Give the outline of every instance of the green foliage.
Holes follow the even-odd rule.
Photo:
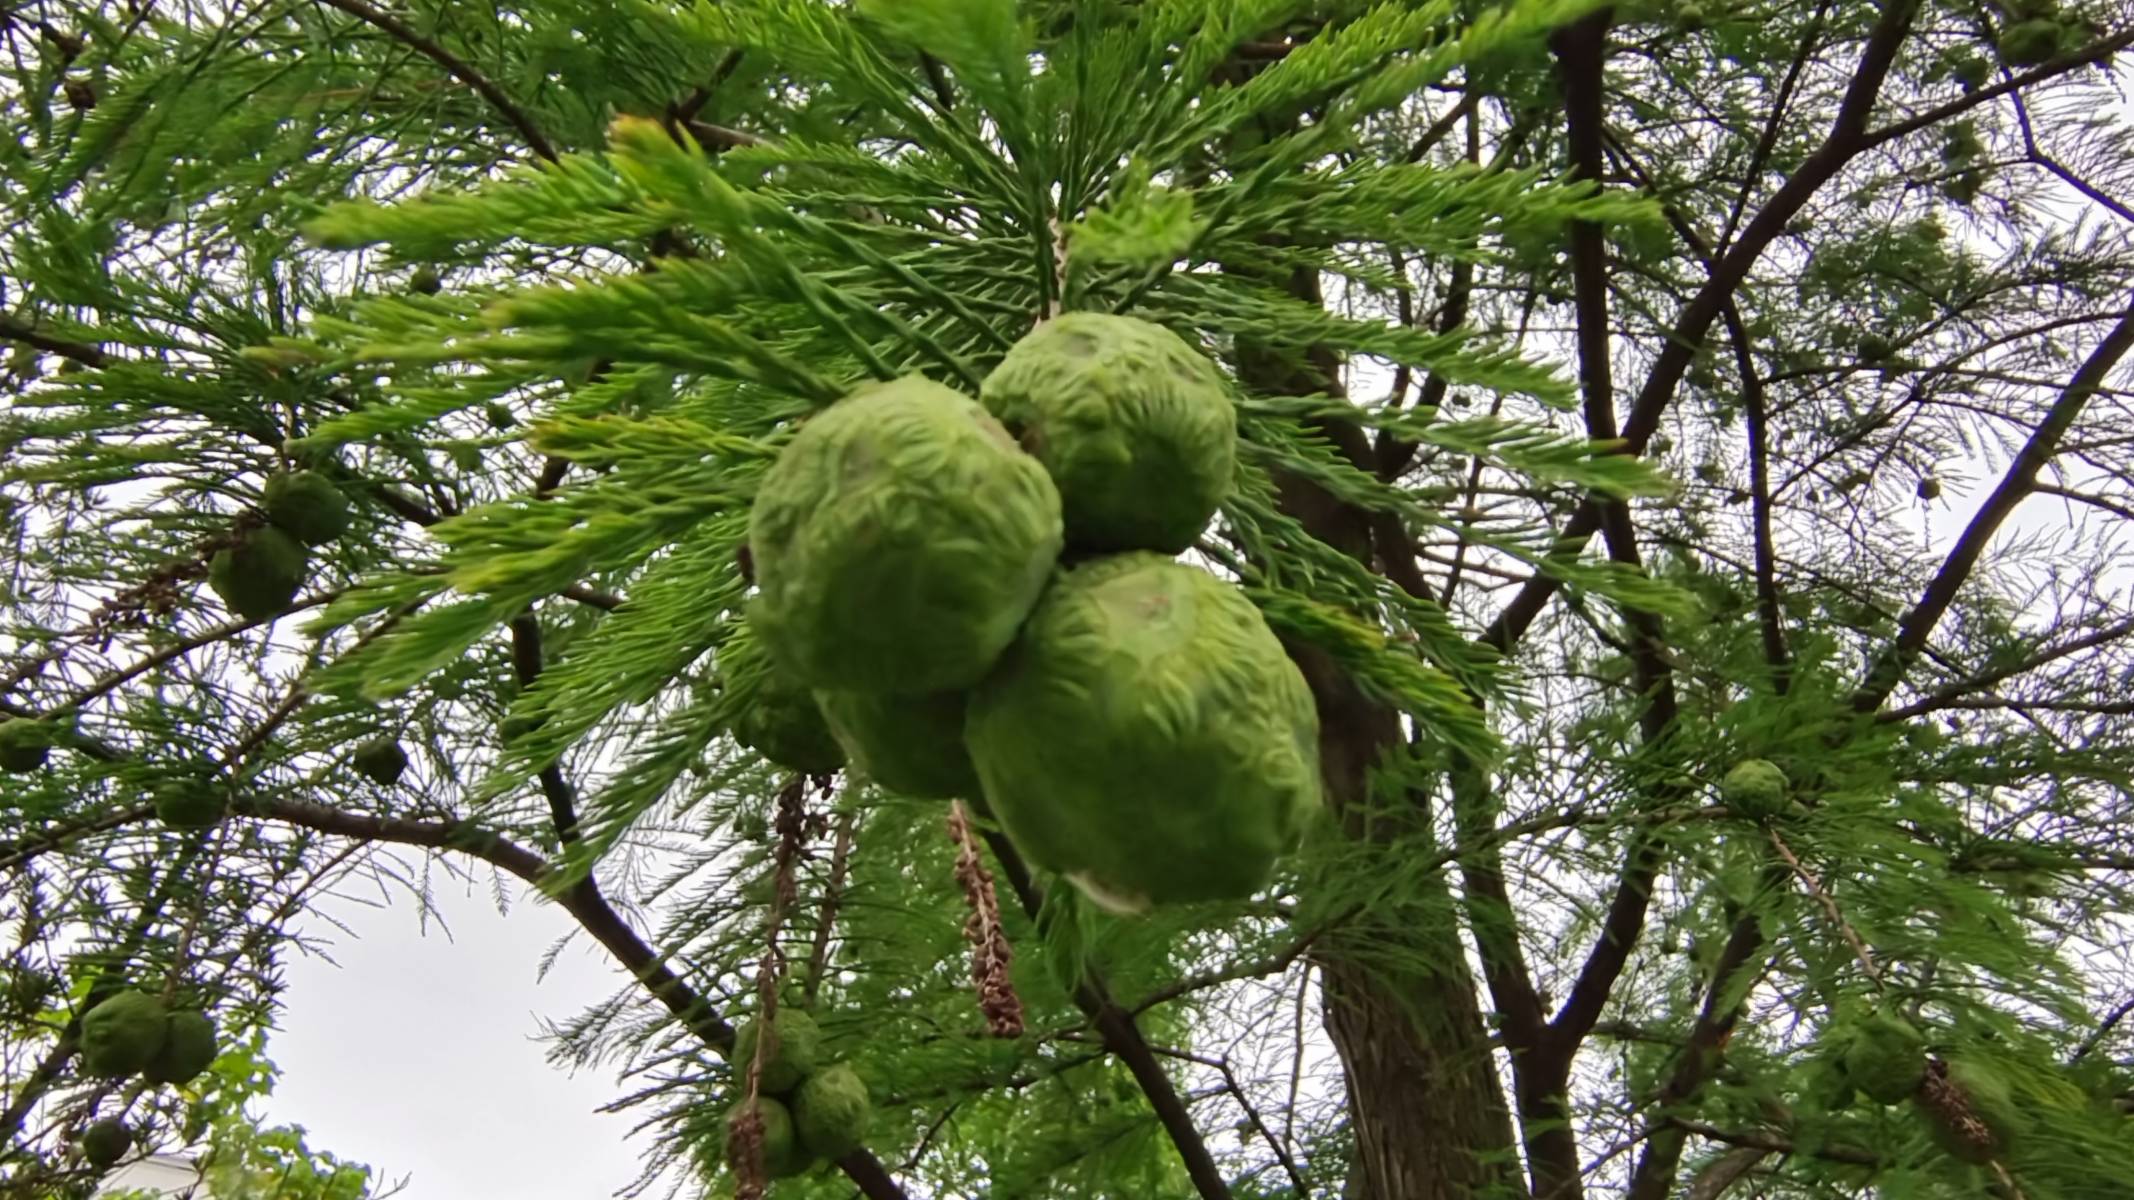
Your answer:
[[[1849,1030],[1843,1065],[1848,1080],[1862,1093],[1880,1104],[1898,1104],[1911,1097],[1918,1089],[1926,1071],[1926,1041],[1917,1028],[1902,1017],[1876,1012]]]
[[[2060,21],[2047,17],[2020,21],[2010,25],[2000,34],[1996,47],[2003,61],[2013,67],[2032,67],[2048,61],[2062,51],[2065,35]]]
[[[1092,208],[1086,217],[1069,227],[1069,254],[1076,262],[1119,265],[1151,269],[1173,263],[1189,251],[1208,225],[1195,216],[1192,192],[1153,185],[1147,163],[1136,159],[1114,182],[1106,204]]]

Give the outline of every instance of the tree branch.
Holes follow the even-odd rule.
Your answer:
[[[546,161],[556,161],[559,155],[529,116],[495,84],[465,61],[430,38],[424,36],[396,17],[360,0],[321,0],[326,4],[377,28],[434,61],[451,75],[477,92],[519,132],[531,150]]]
[[[1972,572],[2003,522],[2033,489],[2037,475],[2057,452],[2061,440],[2125,354],[2134,346],[2134,306],[2130,306],[2075,374],[1964,531],[1916,605],[1902,619],[1895,639],[1873,665],[1851,703],[1856,713],[1873,713],[1889,697]]]
[[[2011,98],[2028,158],[2092,201],[2125,221],[2134,222],[2134,211],[2076,174],[2042,149],[2036,138],[2028,108],[2020,94],[2013,94]]]
[[[1533,1151],[1536,1200],[1572,1199],[1582,1194],[1576,1143],[1567,1112],[1568,1074],[1579,1045],[1598,1019],[1643,929],[1656,873],[1664,860],[1660,839],[1639,831],[1630,836],[1623,867],[1598,939],[1587,955],[1563,1007],[1549,1025],[1529,1081],[1521,1081],[1521,1092],[1548,1092],[1521,1099],[1532,1110],[1527,1120],[1544,1119],[1549,1131],[1529,1142],[1553,1139],[1554,1163]],[[1570,228],[1579,369],[1588,437],[1601,442],[1617,437],[1612,378],[1605,239],[1600,227],[1579,221]],[[1604,171],[1603,75],[1607,10],[1599,14],[1564,29],[1553,41],[1565,82],[1566,128],[1575,175],[1598,182]],[[1642,702],[1639,717],[1641,742],[1649,750],[1663,745],[1676,719],[1678,704],[1659,619],[1650,612],[1626,607],[1634,685]],[[1602,503],[1602,530],[1610,559],[1632,571],[1644,571],[1627,502],[1613,498]],[[1680,798],[1676,788],[1658,796],[1663,805]]]
[[[1773,1151],[1759,1146],[1738,1147],[1707,1164],[1694,1178],[1685,1193],[1684,1200],[1716,1200],[1757,1167]]]
[[[1714,321],[1763,253],[1811,198],[1854,158],[1882,139],[1868,135],[1866,124],[1918,8],[1918,0],[1896,0],[1885,6],[1859,60],[1829,135],[1743,229],[1741,240],[1716,263],[1713,274],[1680,314],[1638,395],[1622,432],[1622,453],[1641,454]],[[1509,653],[1563,583],[1557,574],[1540,571],[1527,582],[1477,639],[1483,644]],[[1587,496],[1558,533],[1552,556],[1574,559],[1600,527],[1605,507],[1599,497]]]
[[[540,856],[497,833],[466,822],[425,822],[389,817],[374,817],[287,798],[270,798],[249,805],[245,814],[338,836],[459,852],[492,864],[547,894],[549,885],[563,876]],[[710,1003],[673,972],[653,949],[583,880],[550,897],[577,921],[590,935],[687,1029],[704,1044],[722,1052],[732,1048],[735,1028],[717,1016]],[[838,1161],[838,1165],[869,1200],[909,1200],[905,1193],[878,1160],[863,1150]]]
[[[2128,619],[2075,639],[2055,644],[2017,663],[1971,676],[1951,684],[1907,706],[1877,713],[1877,722],[1900,721],[1927,714],[1959,703],[1970,695],[2069,655],[2110,643],[2134,633],[2134,619]]]
[[[1740,1014],[1748,987],[1737,987],[1737,976],[1759,958],[1766,944],[1762,915],[1753,898],[1744,914],[1734,924],[1715,967],[1700,1014],[1670,1076],[1655,1101],[1659,1108],[1680,1104],[1696,1093],[1717,1065]],[[1655,1131],[1635,1169],[1624,1200],[1662,1200],[1669,1193],[1687,1138],[1680,1126],[1670,1125]],[[1758,898],[1786,886],[1789,874],[1783,865],[1766,868],[1755,894]]]
[[[1790,685],[1790,657],[1786,642],[1776,580],[1776,550],[1773,530],[1769,467],[1769,425],[1766,393],[1750,349],[1748,332],[1736,306],[1729,300],[1723,309],[1742,382],[1750,456],[1751,495],[1757,605],[1766,664],[1771,668],[1773,688],[1780,696],[1788,692]]]
[[[2096,42],[1996,84],[1867,134],[1865,148],[1871,148],[1958,116],[1990,101],[2070,72],[2083,66],[2104,63],[2117,53],[2134,47],[2134,29]]]
[[[1670,1123],[1685,1132],[1734,1146],[1752,1149],[1768,1154],[1806,1154],[1829,1161],[1876,1167],[1884,1162],[1883,1158],[1865,1149],[1837,1144],[1826,1144],[1810,1150],[1770,1134],[1731,1131],[1712,1125],[1680,1118],[1669,1118]]]

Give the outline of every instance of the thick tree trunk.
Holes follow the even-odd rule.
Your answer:
[[[1442,873],[1419,878],[1415,892],[1394,904],[1383,904],[1328,942],[1315,958],[1321,969],[1324,1024],[1344,1065],[1356,1147],[1348,1196],[1364,1200],[1472,1200],[1521,1194],[1510,1121],[1456,922],[1456,907]],[[1353,684],[1311,650],[1294,651],[1314,689],[1321,715],[1321,740],[1330,796],[1352,836],[1380,841],[1424,815],[1418,811],[1366,822],[1367,798],[1367,768],[1399,744],[1397,717],[1358,693]]]
[[[1508,1111],[1476,999],[1476,984],[1457,931],[1456,908],[1444,875],[1434,872],[1398,903],[1378,905],[1323,944],[1314,957],[1322,971],[1325,1025],[1344,1066],[1356,1149],[1346,1196],[1361,1200],[1475,1200],[1523,1194]],[[1319,707],[1323,767],[1329,799],[1351,836],[1379,844],[1428,822],[1419,802],[1405,809],[1369,794],[1369,769],[1403,744],[1397,713],[1363,695],[1345,674],[1312,647],[1291,646]],[[1369,564],[1374,560],[1371,516],[1301,480],[1279,479],[1284,509],[1317,538]],[[1308,362],[1286,361],[1240,345],[1236,364],[1247,386],[1265,394],[1340,394],[1338,363],[1317,354]],[[1369,470],[1369,445],[1356,425],[1329,425],[1324,432],[1358,465]],[[1298,296],[1320,300],[1316,279],[1302,272],[1288,282]]]
[[[1474,1200],[1522,1195],[1508,1120],[1464,969],[1446,973],[1416,971],[1402,978],[1337,960],[1322,963],[1326,1026],[1343,1061],[1356,1143],[1349,1194],[1362,1200]],[[1411,944],[1402,948],[1429,954],[1433,948]]]

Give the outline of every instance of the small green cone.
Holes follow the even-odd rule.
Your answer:
[[[211,1018],[199,1011],[181,1010],[168,1014],[163,1047],[143,1070],[143,1077],[152,1084],[185,1084],[205,1071],[217,1056],[216,1029]]]
[[[161,1051],[167,1032],[167,1013],[159,999],[140,991],[121,991],[88,1010],[82,1019],[80,1040],[83,1065],[90,1074],[104,1078],[123,1078],[141,1072]]]
[[[224,799],[213,785],[197,780],[173,780],[160,785],[155,792],[155,806],[158,819],[167,827],[180,830],[196,830],[214,827],[221,819],[225,810]]]
[[[332,541],[346,531],[351,520],[347,499],[325,476],[313,471],[275,473],[266,482],[263,492],[262,509],[269,522],[307,545],[316,546]]]
[[[0,719],[0,770],[18,773],[33,772],[43,767],[48,760],[52,741],[52,731],[45,722],[23,718]]]
[[[792,1091],[815,1067],[820,1053],[821,1037],[819,1028],[807,1012],[781,1005],[773,1021],[775,1040],[768,1049],[759,1079],[759,1090],[764,1094],[783,1095]],[[739,1031],[729,1060],[737,1079],[743,1078],[755,1051],[760,1022],[752,1020]]]
[[[280,529],[270,525],[249,531],[239,543],[217,552],[210,561],[207,581],[231,612],[250,620],[267,620],[285,612],[301,587],[309,557],[302,544]]]
[[[398,742],[390,738],[379,738],[366,743],[356,749],[351,756],[350,763],[359,774],[382,786],[389,786],[397,782],[410,764],[409,758]]]
[[[808,1075],[795,1094],[791,1109],[801,1150],[807,1156],[836,1161],[861,1147],[872,1108],[864,1082],[849,1065],[840,1063]]]
[[[132,1146],[134,1138],[132,1131],[118,1119],[106,1118],[91,1125],[84,1132],[79,1142],[85,1159],[98,1170],[105,1170],[116,1164]]]

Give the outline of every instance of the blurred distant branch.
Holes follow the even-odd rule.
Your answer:
[[[20,342],[40,350],[74,360],[90,366],[102,367],[109,358],[99,347],[52,336],[14,319],[0,316],[0,338]]]

